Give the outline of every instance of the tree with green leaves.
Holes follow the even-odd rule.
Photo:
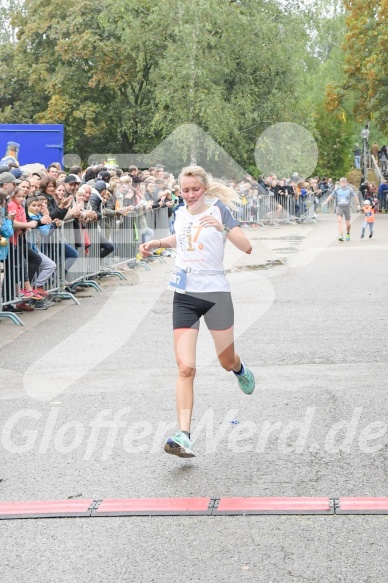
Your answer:
[[[194,122],[208,133],[242,163],[252,162],[255,138],[269,124],[288,118],[295,106],[297,75],[297,63],[290,62],[289,55],[293,40],[282,21],[280,8],[274,2],[263,3],[252,0],[241,3],[201,0],[177,2],[173,0],[128,0],[124,3],[108,0],[102,5],[95,0],[70,0],[65,4],[57,0],[51,0],[49,7],[44,0],[26,0],[24,12],[15,15],[18,25],[18,42],[12,54],[12,70],[17,79],[24,79],[25,91],[14,91],[11,108],[4,117],[26,116],[37,106],[29,121],[66,124],[66,148],[78,151],[84,156],[88,149],[107,151],[115,148],[122,152],[148,151],[181,124]],[[25,98],[30,92],[33,102],[27,107]],[[299,26],[296,17],[291,27]],[[282,37],[282,42],[273,41]]]
[[[309,57],[307,61],[307,71],[305,86],[306,91],[302,99],[305,111],[310,113],[309,121],[311,130],[317,142],[319,153],[319,158],[316,173],[320,175],[333,175],[338,177],[347,173],[353,159],[352,154],[352,148],[357,121],[350,108],[342,108],[334,111],[330,109],[327,93],[332,83],[341,83],[343,79],[344,53],[342,47],[346,27],[345,20],[345,13],[342,1],[320,0],[311,6],[308,16],[308,27],[311,31],[309,47]]]
[[[323,0],[307,10],[295,0],[280,5],[276,0],[247,0],[242,1],[218,0],[107,0],[102,4],[96,0],[51,0],[49,4],[43,0],[10,0],[15,3],[6,23],[17,33],[17,42],[6,41],[0,44],[2,66],[0,70],[0,121],[4,123],[65,123],[66,151],[78,153],[85,161],[91,153],[142,153],[151,151],[178,128],[198,126],[245,168],[255,166],[254,152],[256,140],[266,128],[278,122],[289,121],[300,124],[312,131],[323,150],[329,155],[333,139],[342,149],[347,133],[339,142],[328,128],[337,117],[323,108],[326,80],[339,70],[334,58],[340,57],[337,41],[337,24],[342,15],[332,9],[328,17],[328,0]],[[190,147],[183,130],[174,134],[180,147]],[[326,157],[319,166],[323,169],[329,166]],[[212,143],[209,139],[207,145],[211,156]]]
[[[344,107],[349,108],[349,102],[351,103],[352,111],[361,125],[366,121],[374,119],[382,131],[388,131],[388,90],[387,86],[388,70],[388,65],[386,56],[388,47],[388,0],[372,0],[366,3],[359,0],[345,0],[346,14],[346,33],[343,45],[343,49],[345,57],[343,72],[343,79],[329,87],[328,94],[329,107],[332,112]]]

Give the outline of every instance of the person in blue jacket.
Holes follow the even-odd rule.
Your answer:
[[[378,191],[378,197],[380,205],[381,210],[386,212],[388,207],[388,185],[386,181],[387,180],[383,180],[380,185]]]
[[[8,240],[14,233],[12,225],[12,220],[7,215],[6,208],[7,194],[4,190],[0,189],[0,261],[4,261],[8,255]]]
[[[0,189],[0,261],[4,263],[5,275],[6,276],[3,280],[2,288],[0,288],[0,306],[3,301],[2,297],[6,299],[8,298],[4,297],[9,295],[10,290],[14,288],[15,282],[15,265],[9,261],[5,264],[9,251],[9,239],[13,236],[14,232],[12,222],[13,214],[8,215],[7,208],[7,202],[8,194],[4,189]],[[21,312],[12,306],[8,306],[2,310],[7,311],[20,313]]]
[[[35,231],[43,237],[48,237],[52,228],[59,225],[58,218],[45,224],[43,215],[41,212],[41,204],[38,198],[33,195],[26,200],[26,205],[30,219],[38,221],[38,226]],[[44,293],[44,286],[48,281],[56,269],[56,263],[41,251],[41,249],[36,245],[37,241],[35,236],[35,241],[31,245],[32,249],[41,257],[42,261],[39,267],[39,272],[36,279],[35,286],[39,293]]]

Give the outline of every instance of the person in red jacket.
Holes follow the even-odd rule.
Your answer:
[[[16,255],[16,263],[18,267],[16,286],[18,289],[18,293],[21,297],[39,300],[44,299],[37,291],[32,289],[30,282],[38,271],[42,261],[38,254],[28,247],[25,236],[27,230],[37,227],[37,220],[27,221],[26,214],[24,207],[25,192],[22,188],[17,187],[8,206],[9,213],[13,211],[14,218],[13,223],[14,233],[9,243],[15,247]]]

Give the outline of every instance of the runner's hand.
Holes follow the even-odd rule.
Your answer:
[[[154,248],[158,248],[159,244],[159,241],[149,241],[149,242],[141,244],[139,247],[139,252],[142,256],[143,257],[148,257],[152,255],[153,255],[153,250]]]
[[[208,227],[212,227],[216,228],[216,230],[221,232],[224,230],[224,226],[212,216],[210,215],[206,215],[199,220],[201,226],[206,228]]]

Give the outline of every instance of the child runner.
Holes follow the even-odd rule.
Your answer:
[[[174,348],[178,369],[176,388],[176,404],[180,431],[167,439],[164,449],[168,453],[183,457],[194,457],[193,443],[190,438],[190,428],[193,405],[193,388],[196,369],[196,346],[199,329],[199,321],[202,315],[212,336],[219,361],[224,370],[233,372],[242,391],[246,394],[251,394],[256,386],[254,376],[235,351],[233,331],[234,313],[229,284],[226,278],[223,264],[225,241],[227,237],[241,252],[251,253],[252,246],[229,210],[241,201],[234,190],[215,180],[200,166],[190,166],[183,169],[178,179],[185,204],[177,209],[175,221],[175,234],[160,240],[152,240],[139,246],[139,251],[143,257],[152,256],[152,251],[159,248],[176,248],[176,265],[171,278],[169,287],[175,290],[173,305]]]
[[[375,218],[374,214],[375,212],[370,200],[366,199],[363,204],[364,222],[362,228],[361,234],[361,238],[364,238],[366,226],[369,225],[369,232],[370,230],[369,238],[372,238],[373,234],[373,230]]]

